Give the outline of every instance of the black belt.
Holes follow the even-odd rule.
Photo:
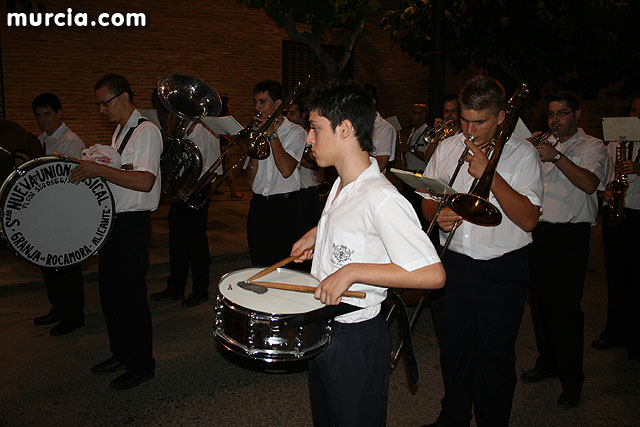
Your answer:
[[[270,195],[263,195],[255,193],[253,194],[253,198],[257,199],[268,200],[273,200],[294,198],[298,196],[299,195],[299,191],[295,191],[293,192],[285,193]]]
[[[318,186],[310,186],[312,187],[303,188],[299,190],[302,193],[313,192],[317,192],[318,190]]]

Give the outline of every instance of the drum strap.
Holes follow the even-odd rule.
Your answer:
[[[332,319],[338,316],[358,310],[362,308],[346,303],[339,303],[341,304],[327,306],[304,313],[290,315],[282,318],[277,321],[278,326],[283,330],[291,329],[295,328],[319,321]]]
[[[121,155],[122,153],[133,133],[138,126],[144,122],[149,121],[149,120],[143,117],[142,117],[138,120],[138,124],[134,127],[130,128],[125,136],[122,141],[117,151]]]

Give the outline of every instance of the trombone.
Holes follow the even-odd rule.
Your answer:
[[[523,82],[507,103],[505,120],[498,128],[496,134],[489,143],[489,151],[494,151],[481,177],[473,182],[470,191],[466,193],[459,193],[449,196],[442,202],[449,206],[453,211],[467,221],[480,226],[496,226],[501,223],[502,215],[499,209],[489,201],[490,190],[494,175],[504,146],[515,129],[518,118],[518,113],[529,91],[527,87]],[[444,255],[456,229],[462,224],[460,219],[454,225],[441,252],[440,257]],[[437,215],[433,216],[432,223],[437,220]]]
[[[507,103],[505,120],[498,128],[496,134],[489,143],[480,148],[487,148],[487,156],[491,155],[489,162],[480,178],[474,180],[469,193],[457,193],[449,196],[441,195],[438,207],[427,231],[427,235],[432,230],[443,207],[448,206],[457,214],[465,220],[481,226],[497,226],[501,222],[502,214],[489,200],[490,187],[504,146],[515,129],[518,118],[518,113],[529,91],[524,82],[516,91]],[[453,174],[449,182],[450,188],[454,182],[469,151],[467,146],[459,158]],[[410,321],[410,328],[412,328],[423,305],[428,292],[424,292],[418,303]],[[459,220],[454,225],[440,254],[440,259],[444,255],[456,230],[461,224],[463,220]],[[405,342],[401,341],[395,352],[392,352],[390,365],[393,369]],[[387,316],[387,323],[393,311],[393,307]],[[468,139],[473,143],[473,136]]]

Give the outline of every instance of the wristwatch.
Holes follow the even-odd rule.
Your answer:
[[[551,161],[553,163],[555,163],[564,155],[560,152],[558,152]]]
[[[270,141],[271,141],[278,138],[278,136],[276,132],[275,132],[271,134],[266,137],[267,140]]]

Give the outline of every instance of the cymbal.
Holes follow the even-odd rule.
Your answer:
[[[43,148],[37,137],[23,128],[18,124],[8,120],[0,119],[0,183],[4,181],[14,169],[14,161],[10,153],[20,152],[27,155],[33,159],[44,155]]]

